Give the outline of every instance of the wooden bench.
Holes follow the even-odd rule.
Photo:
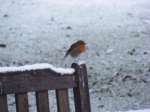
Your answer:
[[[8,112],[7,95],[8,94],[15,94],[16,111],[19,112],[29,112],[28,99],[27,92],[31,92],[35,91],[37,112],[50,112],[49,105],[48,94],[48,90],[55,90],[56,92],[57,108],[58,112],[69,112],[71,111],[69,107],[68,89],[72,88],[74,96],[75,112],[91,112],[90,104],[89,91],[88,85],[87,72],[85,64],[79,65],[74,63],[71,67],[75,69],[75,73],[68,75],[69,74],[62,75],[58,73],[49,69],[39,70],[26,71],[22,72],[18,72],[0,73],[0,112]]]

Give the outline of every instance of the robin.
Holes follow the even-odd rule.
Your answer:
[[[64,57],[65,57],[65,58],[69,55],[74,58],[78,57],[80,54],[85,52],[86,50],[86,43],[84,41],[80,40],[72,44],[68,50],[67,51]]]

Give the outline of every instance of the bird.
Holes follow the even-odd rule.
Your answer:
[[[64,58],[68,57],[68,55],[69,55],[74,58],[77,58],[78,56],[86,51],[86,43],[82,40],[78,40],[78,41],[72,44],[68,50],[67,50],[65,55]]]

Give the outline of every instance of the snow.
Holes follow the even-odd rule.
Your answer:
[[[0,67],[0,73],[15,72],[22,71],[20,72],[26,71],[35,70],[50,69],[56,72],[56,73],[65,74],[73,74],[74,73],[74,69],[72,68],[58,68],[53,66],[53,65],[46,63],[39,63],[37,64],[27,65],[15,67]]]
[[[80,60],[82,61],[78,61],[78,63],[79,65],[86,64],[86,61]]]
[[[78,40],[83,40],[87,43],[88,49],[86,53],[81,56],[81,60],[85,60],[87,67],[90,92],[92,109],[92,112],[110,112],[125,111],[133,109],[142,109],[150,107],[150,34],[150,0],[0,0],[0,44],[7,44],[6,48],[0,48],[0,66],[17,66],[38,63],[49,63],[57,67],[64,67],[61,61],[65,54],[65,53],[72,43]],[[68,57],[65,62],[65,63],[69,68],[74,61],[75,60]]]
[[[108,54],[112,53],[113,51],[113,49],[109,49],[105,52]]]
[[[150,112],[150,109],[145,109],[141,110],[132,110],[126,112]]]

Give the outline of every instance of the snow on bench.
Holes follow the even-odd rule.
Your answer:
[[[37,63],[39,64],[35,64],[29,65],[20,66],[14,67],[16,66],[8,67],[0,67],[0,73],[15,72],[20,72],[18,71],[22,72],[24,71],[39,70],[46,69],[50,69],[56,72],[56,73],[63,74],[72,74],[76,71],[72,68],[58,68],[53,66],[53,65],[46,63]]]

